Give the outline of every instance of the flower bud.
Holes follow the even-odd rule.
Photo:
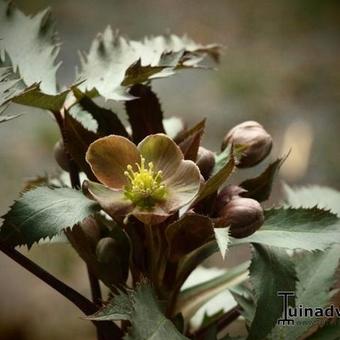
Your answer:
[[[226,204],[230,202],[233,199],[238,197],[243,193],[247,192],[248,191],[236,185],[228,185],[220,191],[216,199],[215,207],[215,211],[219,212],[220,211],[224,208]]]
[[[117,250],[117,244],[115,240],[110,237],[106,237],[101,239],[98,243],[96,248],[96,252],[97,258],[100,263],[104,263],[108,264],[113,262],[119,258],[119,256]]]
[[[201,173],[205,180],[209,178],[210,175],[215,164],[215,158],[213,152],[205,148],[200,146],[198,151],[196,163]]]
[[[69,161],[66,153],[64,144],[62,140],[60,140],[55,144],[54,149],[54,156],[56,161],[61,168],[66,171],[69,171]]]
[[[222,146],[222,150],[226,148],[228,144],[237,145],[245,145],[246,149],[243,153],[237,166],[240,168],[245,168],[254,166],[260,162],[270,153],[272,146],[272,139],[271,137],[260,124],[254,121],[247,121],[237,125],[232,129],[231,129],[224,139]]]
[[[90,244],[95,247],[100,238],[101,231],[101,227],[100,226],[94,218],[90,216],[83,220],[79,225],[86,237]]]
[[[264,221],[264,217],[263,210],[261,206],[256,200],[248,198],[239,197],[235,197],[221,209],[218,214],[220,217],[218,220],[217,225],[222,222],[224,226],[230,226],[230,236],[237,238],[243,238],[248,236],[252,234],[261,227]]]

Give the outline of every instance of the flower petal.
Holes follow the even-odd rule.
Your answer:
[[[136,146],[126,138],[115,135],[112,135],[98,139],[89,146],[86,155],[86,160],[90,165],[93,172],[100,182],[101,182],[108,187],[119,189],[127,184],[127,179],[124,173],[128,164],[131,164],[134,169],[135,167],[135,162],[140,163],[140,154]]]
[[[179,166],[181,161],[183,160],[183,155],[180,149],[172,139],[167,136],[163,134],[155,134],[153,135],[147,136],[144,140],[139,143],[138,148],[141,154],[146,160],[147,163],[151,161],[154,165],[156,170],[162,170],[163,174],[163,180],[164,180],[174,174],[174,173]]]
[[[86,180],[83,183],[82,188],[85,194],[98,202],[104,211],[108,213],[111,217],[118,216],[126,215],[133,209],[133,205],[130,201],[125,199],[123,192],[120,190],[113,190],[104,186],[102,184]]]
[[[164,182],[169,191],[169,196],[166,203],[167,209],[168,211],[172,211],[177,210],[191,202],[199,192],[200,185],[201,181],[201,177],[200,172],[198,168],[195,163],[189,160],[186,160],[181,162],[173,175],[165,180]]]

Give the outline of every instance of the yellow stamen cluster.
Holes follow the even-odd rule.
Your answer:
[[[126,198],[130,200],[136,205],[143,209],[150,210],[158,202],[163,201],[166,197],[167,191],[165,186],[162,182],[162,171],[155,172],[154,168],[154,164],[150,161],[146,166],[145,162],[145,158],[141,157],[141,164],[135,163],[139,171],[134,172],[131,165],[127,165],[127,171],[124,172],[130,183],[124,187],[124,194]]]

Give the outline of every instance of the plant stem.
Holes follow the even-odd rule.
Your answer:
[[[163,282],[166,271],[167,264],[167,260],[166,256],[167,252],[167,243],[165,238],[165,234],[163,229],[160,225],[158,228],[155,228],[157,248],[157,259],[156,263],[157,271],[157,281],[159,285],[160,291],[163,295],[164,293],[165,287],[163,286]]]
[[[150,278],[155,285],[155,279],[156,265],[157,257],[155,244],[154,239],[154,235],[152,225],[150,225],[146,224],[145,227],[146,239],[147,255],[148,267]]]
[[[99,282],[97,278],[92,274],[89,267],[87,266],[88,275],[90,283],[91,290],[91,294],[92,300],[98,307],[101,307],[102,303],[102,296]]]

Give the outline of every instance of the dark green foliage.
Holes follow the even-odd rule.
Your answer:
[[[25,193],[16,201],[7,214],[3,216],[4,222],[0,231],[0,241],[12,246],[26,245],[30,248],[35,243],[42,239],[51,238],[69,227],[71,228],[76,224],[99,210],[99,205],[85,197],[81,192],[67,188],[60,188],[54,189],[46,187],[40,187],[36,189]]]
[[[257,301],[255,314],[249,332],[248,339],[263,339],[274,327],[277,320],[281,315],[283,310],[283,305],[282,298],[276,295],[280,291],[295,291],[296,287],[296,275],[294,265],[290,258],[285,251],[279,248],[264,246],[255,244],[252,261],[249,269],[250,273],[251,281],[254,287]]]
[[[187,338],[180,334],[174,325],[164,316],[159,302],[151,286],[146,283],[141,283],[136,289],[136,291],[127,293],[121,292],[114,296],[108,305],[92,316],[88,319],[101,321],[108,320],[128,320],[131,322],[131,326],[128,330],[128,334],[123,339],[130,340],[152,339],[159,340],[164,339],[183,340]]]
[[[241,196],[246,197],[252,198],[260,202],[264,201],[268,199],[270,195],[273,182],[276,175],[286,158],[286,157],[278,159],[269,165],[262,174],[255,178],[250,179],[243,181],[239,186],[243,188],[248,191]]]

